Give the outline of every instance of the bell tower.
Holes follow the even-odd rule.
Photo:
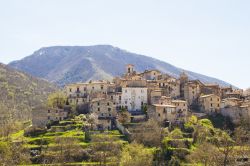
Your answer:
[[[127,64],[126,67],[126,74],[128,74],[129,75],[134,73],[134,65],[130,64]]]
[[[184,90],[185,86],[185,85],[188,81],[188,76],[184,70],[180,75],[180,79],[179,77],[180,81],[180,97],[184,99],[184,94],[185,88]]]

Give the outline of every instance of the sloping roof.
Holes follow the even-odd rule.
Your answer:
[[[199,97],[201,98],[205,98],[214,96],[218,96],[214,94],[208,94],[210,95],[204,95]]]
[[[158,107],[163,107],[176,108],[176,106],[172,105],[167,105],[163,104],[165,105],[157,104],[153,104],[153,106]]]

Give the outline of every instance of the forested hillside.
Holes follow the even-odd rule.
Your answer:
[[[1,122],[4,122],[4,120],[18,120],[16,119],[26,120],[30,118],[32,107],[46,102],[49,93],[54,91],[58,88],[56,86],[46,81],[39,79],[33,77],[23,73],[10,68],[5,65],[1,64],[0,65],[0,108],[0,112]]]

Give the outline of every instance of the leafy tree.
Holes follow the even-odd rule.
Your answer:
[[[149,147],[160,147],[162,139],[163,139],[164,133],[163,129],[161,127],[158,123],[158,122],[152,119],[151,119],[146,122],[142,124],[141,124],[139,132],[134,132],[132,135],[132,140]]]
[[[47,105],[48,103],[48,107],[55,108],[63,108],[65,104],[67,99],[65,94],[62,92],[54,92],[56,93],[51,93],[48,98]]]
[[[123,124],[124,124],[128,122],[129,122],[130,118],[129,120],[130,116],[130,115],[128,111],[123,107],[122,108],[118,115],[118,121]]]
[[[144,147],[143,145],[135,143],[130,144],[126,145],[122,151],[121,159],[120,164],[122,166],[151,166],[153,163],[153,155],[152,150],[150,150]]]
[[[199,163],[205,166],[216,166],[221,164],[218,162],[218,158],[220,154],[219,153],[218,149],[213,145],[205,142],[199,145],[195,149],[187,158],[190,163],[195,164]]]
[[[30,164],[30,160],[29,158],[30,156],[28,150],[24,148],[22,144],[20,143],[4,142],[0,142],[0,161],[1,165],[5,166],[10,165],[11,165]]]
[[[105,165],[109,162],[111,162],[118,163],[118,159],[120,155],[122,144],[116,140],[118,139],[109,135],[101,135],[99,136],[92,137],[92,143],[90,147],[90,148],[92,151],[92,160],[95,161],[99,162],[100,165]]]
[[[235,142],[230,136],[228,133],[219,129],[216,132],[216,134],[212,141],[213,143],[217,148],[220,153],[221,153],[222,157],[222,165],[225,166],[229,164],[229,161],[233,154],[234,146],[235,146]]]

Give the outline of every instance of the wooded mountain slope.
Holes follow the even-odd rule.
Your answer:
[[[17,120],[17,119],[24,120],[29,119],[31,114],[32,107],[38,105],[42,104],[46,104],[48,95],[51,92],[55,91],[57,88],[56,86],[44,80],[35,78],[34,77],[15,70],[5,65],[1,64],[0,65],[0,109],[0,121],[4,121],[5,119],[12,120],[12,119]]]

